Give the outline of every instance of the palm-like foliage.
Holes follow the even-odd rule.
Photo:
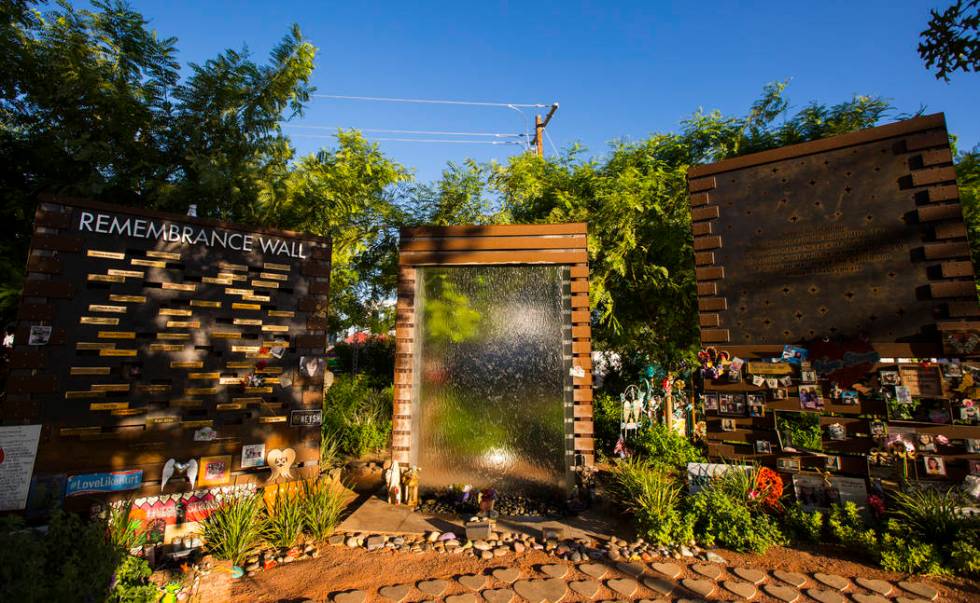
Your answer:
[[[258,495],[249,495],[245,496],[234,496],[227,500],[202,523],[202,532],[207,550],[220,559],[227,559],[238,565],[253,551],[259,546],[262,540],[262,503]]]
[[[298,493],[289,491],[285,488],[279,488],[272,503],[267,505],[267,514],[262,527],[262,532],[265,538],[271,545],[281,548],[287,548],[296,544],[303,530],[306,504]]]
[[[350,499],[350,493],[338,483],[322,478],[316,481],[310,481],[304,482],[303,498],[303,530],[315,539],[320,540],[324,539],[331,534],[338,523],[341,515]]]
[[[931,542],[952,542],[962,537],[968,530],[980,527],[980,519],[963,514],[963,510],[968,504],[961,492],[955,489],[941,490],[926,488],[916,488],[901,492],[896,492],[892,498],[893,506],[892,516],[906,525],[915,534]]]

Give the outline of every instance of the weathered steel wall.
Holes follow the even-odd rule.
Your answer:
[[[933,452],[946,460],[948,479],[962,479],[980,455],[968,452],[970,439],[980,438],[976,419],[961,419],[962,401],[980,393],[965,379],[939,371],[942,392],[916,392],[916,398],[936,407],[933,416],[899,417],[906,409],[888,403],[895,386],[880,383],[880,373],[911,365],[903,359],[955,358],[968,360],[980,354],[980,311],[944,116],[940,113],[848,134],[691,168],[689,180],[702,344],[746,361],[737,381],[728,376],[705,380],[705,395],[761,396],[765,413],[706,411],[708,447],[713,456],[756,460],[771,465],[788,453],[780,453],[772,412],[812,410],[820,414],[826,454],[841,456],[841,474],[868,475],[868,454],[883,448],[884,438],[871,438],[872,422],[885,421],[890,432],[914,440],[942,434],[952,441]],[[803,409],[798,391],[804,376],[798,365],[778,378],[789,378],[788,386],[753,385],[764,365],[747,363],[779,357],[786,343],[808,348],[824,408]],[[849,400],[833,397],[835,383],[845,390],[856,384],[861,393]],[[826,428],[836,422],[846,429],[845,439],[828,440]],[[802,465],[823,469],[821,457],[804,457]],[[772,441],[773,453],[758,452],[757,441]],[[875,355],[890,361],[866,362]],[[946,411],[945,423],[937,424],[942,410]]]

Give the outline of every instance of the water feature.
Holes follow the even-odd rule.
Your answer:
[[[567,369],[563,356],[563,338],[566,316],[562,297],[563,269],[559,266],[468,266],[460,267],[425,267],[418,270],[417,307],[421,308],[415,340],[422,345],[418,351],[415,444],[424,489],[441,489],[457,483],[537,496],[560,494],[567,486],[565,448],[566,407],[564,397]]]

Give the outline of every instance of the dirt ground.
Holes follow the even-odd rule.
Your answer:
[[[511,554],[488,562],[457,554],[376,552],[324,545],[319,558],[280,566],[237,581],[231,587],[231,601],[238,603],[299,603],[306,600],[329,601],[334,594],[353,589],[367,591],[367,601],[383,601],[376,592],[383,586],[417,583],[422,580],[440,578],[450,580],[450,586],[443,597],[470,591],[451,579],[463,574],[483,574],[488,576],[487,588],[502,588],[506,586],[489,575],[496,568],[519,567],[523,577],[545,577],[537,571],[537,566],[553,563],[574,564],[556,559],[540,551],[529,551],[521,555]],[[833,573],[850,578],[865,577],[885,579],[895,583],[907,576],[882,570],[845,557],[840,550],[827,547],[810,550],[775,548],[765,555],[747,555],[722,550],[716,551],[727,559],[730,567],[749,567],[761,570],[783,569],[811,575],[815,572]],[[980,600],[980,583],[958,578],[917,578],[913,580],[929,583],[940,591],[940,600],[952,603],[972,603]],[[603,584],[593,601],[626,600],[620,595],[616,595]],[[630,600],[661,598],[655,592],[641,586]],[[405,601],[417,602],[430,599],[414,586]],[[736,600],[735,596],[718,587],[711,600]],[[585,574],[572,569],[565,581],[588,579]],[[580,596],[569,590],[562,602],[583,601]],[[613,570],[605,578],[620,577],[621,573]],[[758,601],[770,601],[760,590]],[[682,566],[693,562],[673,561]],[[685,567],[685,576],[691,576],[691,570]]]

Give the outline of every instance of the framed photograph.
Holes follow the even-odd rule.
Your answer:
[[[271,356],[277,359],[281,359],[286,353],[287,347],[283,346],[272,346],[269,352]]]
[[[819,385],[811,384],[803,384],[799,386],[799,395],[801,407],[808,410],[821,410],[825,407],[821,395],[821,391]]]
[[[745,394],[731,394],[723,393],[719,395],[719,413],[734,416],[745,416]]]
[[[980,439],[966,439],[966,449],[968,453],[975,454],[980,454]]]
[[[801,370],[801,381],[804,383],[817,383],[817,374],[815,370],[811,369]]]
[[[788,398],[788,392],[786,388],[782,387],[777,387],[771,391],[773,401],[774,400],[783,400]]]
[[[944,362],[942,365],[943,374],[948,378],[961,378],[963,374],[962,366],[959,361]]]
[[[706,392],[704,395],[704,407],[705,411],[719,411],[719,394],[716,392]]]
[[[755,443],[755,449],[757,454],[772,454],[772,446],[770,441],[761,440],[757,440]]]
[[[300,374],[307,379],[313,379],[322,378],[325,366],[325,360],[323,357],[315,356],[301,356],[299,364]]]
[[[34,325],[30,327],[28,342],[28,345],[37,346],[47,345],[49,343],[52,333],[52,326]]]
[[[778,378],[777,385],[785,387],[790,387],[792,384],[792,377],[788,375]]]
[[[840,441],[846,440],[847,435],[845,426],[839,423],[833,423],[827,427],[828,436],[829,440]]]
[[[972,475],[980,475],[980,460],[972,459],[968,461],[969,473]]]
[[[841,456],[829,456],[825,458],[825,470],[830,471],[841,471]]]
[[[798,365],[807,360],[808,354],[808,350],[799,346],[785,345],[782,354],[782,359],[789,363]]]
[[[799,458],[793,457],[789,458],[781,458],[777,459],[777,470],[783,472],[796,473],[800,471],[801,467],[801,462]]]
[[[897,386],[901,384],[900,377],[898,371],[880,371],[879,376],[879,381],[882,386]]]
[[[732,432],[736,431],[736,424],[734,419],[727,418],[723,418],[721,421],[721,430],[725,432]]]
[[[971,400],[964,400],[962,405],[959,409],[959,420],[969,423],[975,423],[980,421],[980,408]],[[969,401],[969,405],[965,403]]]
[[[780,380],[775,377],[767,377],[765,380],[766,386],[770,389],[774,389],[780,386]]]
[[[757,387],[761,387],[766,385],[767,379],[761,375],[753,375],[751,381],[753,385]]]
[[[762,402],[754,403],[750,401],[748,405],[748,415],[751,417],[765,417],[765,407]]]
[[[200,463],[198,485],[203,487],[227,484],[230,480],[231,460],[231,455],[223,455],[219,456],[209,456],[200,458]]]
[[[898,403],[905,404],[912,404],[913,400],[909,388],[904,386],[896,386],[895,391],[896,398]]]
[[[917,438],[918,442],[918,452],[937,452],[937,447],[935,439],[931,434],[918,434]]]
[[[943,457],[927,455],[922,457],[926,475],[937,476],[946,476],[946,470]]]
[[[887,424],[880,420],[872,420],[869,425],[872,438],[885,438],[887,435]]]
[[[841,395],[841,403],[847,405],[858,405],[860,401],[859,394],[856,390],[842,390]]]
[[[261,467],[265,465],[265,444],[259,444],[243,445],[241,455],[241,468],[250,468]]]

